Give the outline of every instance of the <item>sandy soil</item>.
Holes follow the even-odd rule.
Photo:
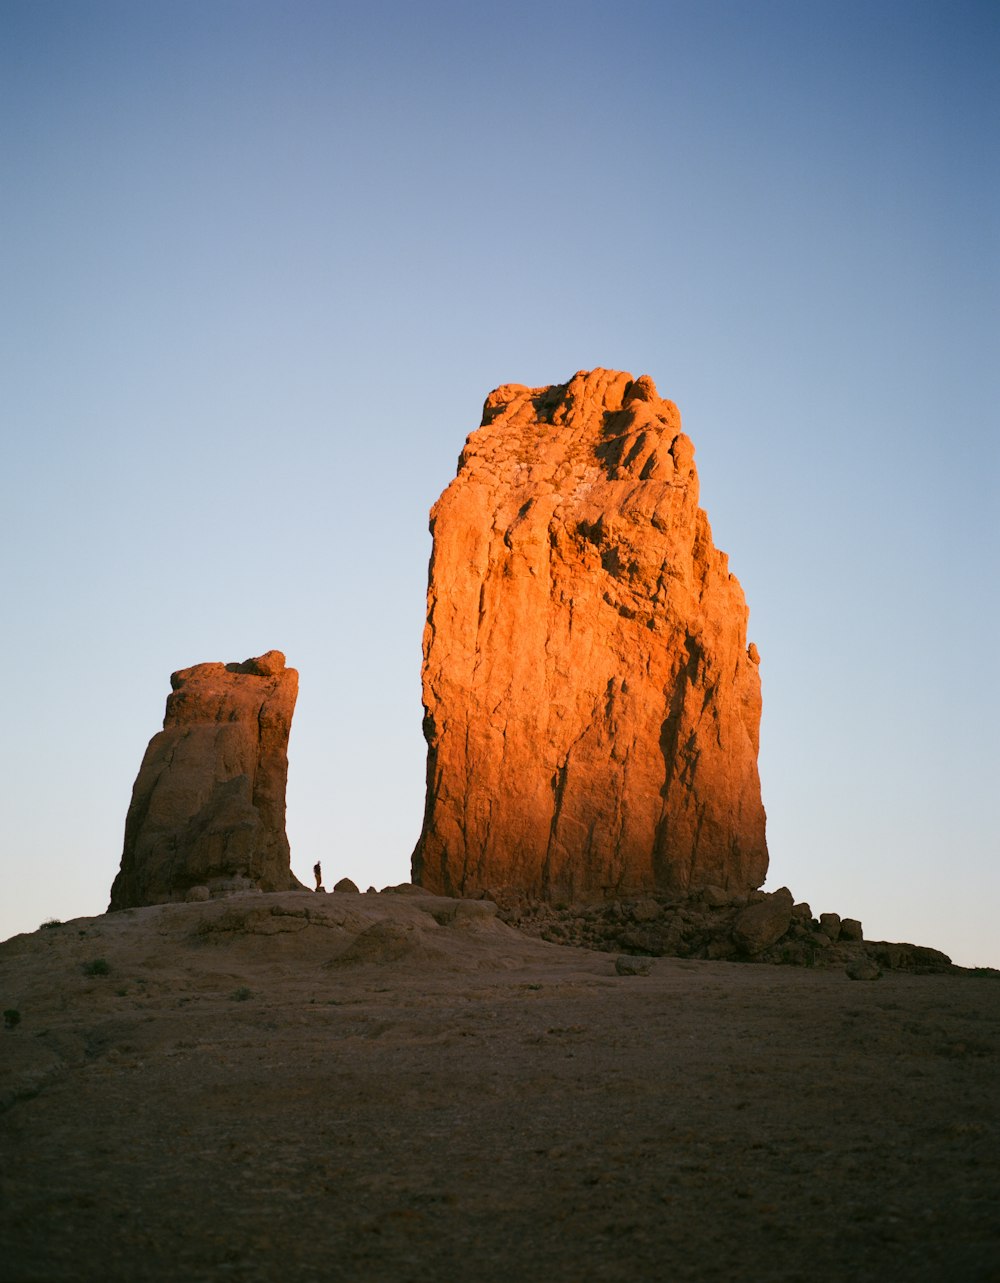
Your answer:
[[[488,916],[489,906],[425,897],[288,894],[136,910],[63,924],[0,944],[0,1004],[22,1018],[0,1034],[0,1273],[5,1283],[192,1280],[580,1281],[713,1280],[947,1280],[959,1283],[1000,1279],[998,1083],[1000,983],[990,977],[888,974],[876,982],[852,982],[842,972],[658,958],[648,976],[617,976],[612,956],[532,940]]]

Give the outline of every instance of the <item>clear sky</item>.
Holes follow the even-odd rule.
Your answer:
[[[505,381],[544,385],[597,365],[650,374],[678,405],[697,450],[704,506],[748,598],[763,680],[762,772],[774,887],[864,922],[867,936],[934,944],[962,963],[998,965],[998,393],[1000,8],[990,0],[698,0],[606,3],[251,0],[3,0],[0,4],[0,359],[3,720],[0,936],[106,908],[132,785],[147,741],[160,726],[172,669],[283,649],[302,680],[289,757],[288,829],[298,876],[322,858],[327,885],[347,874],[363,888],[405,879],[421,819],[424,768],[419,679],[430,505],[447,484],[488,391]]]

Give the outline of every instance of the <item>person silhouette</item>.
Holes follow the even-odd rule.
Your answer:
[[[314,866],[313,871],[316,884],[315,891],[318,892],[323,891],[321,865],[319,861],[317,861]]]

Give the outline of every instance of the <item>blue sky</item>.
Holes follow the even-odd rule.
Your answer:
[[[448,482],[487,392],[503,382],[550,384],[597,365],[650,374],[678,405],[697,450],[704,508],[747,593],[763,681],[762,773],[773,887],[785,884],[814,907],[863,918],[868,936],[932,943],[966,964],[997,964],[997,653],[998,83],[1000,12],[994,4],[894,2],[530,4],[4,2],[0,7],[0,357],[4,458],[0,482],[5,698],[0,763],[5,790],[0,937],[106,907],[132,784],[147,741],[160,725],[172,669],[282,648],[302,678],[290,754],[289,833],[300,877],[322,858],[328,884],[345,873],[363,886],[403,880],[420,825],[423,778],[419,673],[430,505]]]

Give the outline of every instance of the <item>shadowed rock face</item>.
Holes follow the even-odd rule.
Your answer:
[[[110,910],[183,899],[192,886],[207,886],[210,892],[256,887],[264,891],[284,891],[302,886],[290,871],[290,853],[284,826],[288,736],[299,684],[297,670],[286,668],[284,654],[272,651],[240,664],[205,663],[172,674],[163,730],[151,739],[136,780],[127,817],[121,867],[111,889]]]
[[[736,892],[761,885],[768,865],[757,762],[761,700],[756,647],[747,645],[745,598],[699,507],[694,451],[672,402],[661,400],[651,379],[598,369],[577,374],[568,384],[536,389],[506,384],[487,398],[481,427],[468,438],[456,477],[431,511],[433,541],[424,642],[423,695],[428,756],[425,820],[413,858],[413,880],[439,893],[473,895],[485,889],[512,888],[543,898],[585,900],[655,889],[677,894],[710,885]]]

